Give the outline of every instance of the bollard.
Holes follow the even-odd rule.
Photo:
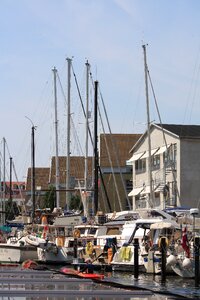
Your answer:
[[[160,241],[161,253],[161,281],[164,282],[165,282],[166,278],[166,245],[167,247],[166,243],[166,239],[165,237],[161,237]]]
[[[199,269],[199,253],[200,241],[200,237],[195,237],[194,240],[194,250],[195,266],[195,287],[198,287],[199,285],[199,274],[200,276],[199,272],[200,274]]]
[[[135,238],[134,241],[134,278],[136,278],[137,279],[139,275],[139,258],[138,260],[139,256],[138,253],[139,249],[139,245],[138,238]]]

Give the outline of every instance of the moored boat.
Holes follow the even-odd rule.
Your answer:
[[[10,239],[9,237],[6,243],[0,243],[0,262],[3,263],[21,263],[26,260],[30,259],[35,260],[37,259],[37,247],[34,246],[27,243],[24,237],[19,238],[19,239],[11,237]]]

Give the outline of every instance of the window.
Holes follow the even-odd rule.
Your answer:
[[[136,161],[135,164],[135,172],[137,173],[141,173],[146,172],[146,159],[140,159]]]
[[[88,230],[88,234],[91,235],[95,235],[95,234],[97,230],[97,228],[89,228]]]
[[[153,155],[151,158],[152,169],[155,170],[159,169],[160,167],[160,155]]]
[[[163,153],[164,163],[166,167],[171,166],[173,166],[175,170],[176,169],[177,155],[177,144],[172,144],[168,149],[168,151],[166,151]]]
[[[107,235],[116,235],[120,234],[120,231],[118,227],[114,228],[108,228],[106,234]]]
[[[128,178],[125,183],[126,185],[126,189],[127,193],[131,192],[131,191],[133,188],[133,184],[132,180],[128,180]]]

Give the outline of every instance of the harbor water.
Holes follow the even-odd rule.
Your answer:
[[[49,266],[43,266],[38,270],[24,269],[20,266],[15,267],[0,267],[0,299],[34,299],[49,300],[53,299],[82,300],[92,300],[119,299],[128,300],[135,299],[156,300],[185,299],[200,299],[200,288],[194,288],[194,279],[183,279],[177,276],[167,276],[165,283],[161,283],[161,276],[153,276],[146,274],[140,274],[138,279],[135,279],[133,273],[115,272],[104,272],[105,278],[101,281],[96,281],[88,279],[79,278],[75,278],[71,276],[61,274],[59,270],[59,266],[55,267]]]

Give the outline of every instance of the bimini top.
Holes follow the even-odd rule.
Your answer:
[[[155,223],[150,226],[150,229],[170,229],[179,228],[179,225],[175,223],[167,222],[158,222],[160,223]]]

